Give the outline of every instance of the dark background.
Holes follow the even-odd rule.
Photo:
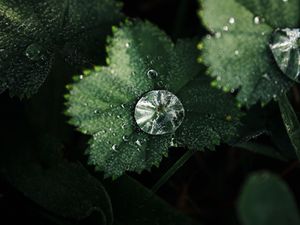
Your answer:
[[[299,204],[300,196],[300,183],[298,182],[300,174],[298,161],[283,162],[226,145],[220,145],[212,152],[198,152],[159,190],[158,194],[175,207],[204,224],[211,225],[229,225],[239,224],[236,215],[236,203],[241,186],[246,178],[251,172],[261,170],[269,170],[279,175],[287,182],[294,193]],[[84,163],[86,159],[82,155],[87,138],[73,130],[74,128],[66,124],[67,119],[62,113],[64,107],[62,95],[66,92],[63,85],[69,82],[71,78],[62,78],[62,86],[56,87],[53,73],[44,85],[38,95],[29,100],[20,101],[17,97],[10,98],[7,92],[0,95],[0,120],[1,130],[0,137],[2,149],[14,145],[24,139],[32,139],[32,143],[42,130],[64,136],[67,132],[70,137],[63,140],[66,147],[65,157],[71,159],[79,159]],[[199,7],[196,0],[125,0],[123,11],[128,17],[147,19],[157,25],[175,40],[178,38],[203,37],[207,32],[200,23],[197,13]],[[25,197],[2,178],[0,178],[0,224],[17,224],[21,223],[36,224],[54,224],[43,216],[42,209],[30,200]],[[137,179],[150,188],[172,164],[182,155],[183,151],[171,149],[169,158],[164,160],[159,169],[154,169],[152,173],[145,173],[141,175],[131,174]],[[276,103],[271,103],[268,107],[270,114],[266,113],[265,117],[266,123],[281,123]],[[263,135],[256,140],[267,145],[275,145],[269,135]],[[295,108],[299,110],[299,105],[296,100],[300,98],[296,86],[293,94]],[[56,71],[69,70],[58,63],[56,67]],[[49,94],[49,87],[53,87],[53,93]],[[30,119],[31,115],[36,115],[35,119]],[[43,116],[46,111],[49,115]],[[22,146],[18,145],[22,152]],[[47,124],[51,124],[50,129]]]

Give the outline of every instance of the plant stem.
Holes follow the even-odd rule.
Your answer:
[[[286,95],[282,95],[279,99],[279,105],[281,113],[282,118],[286,128],[288,134],[292,144],[295,150],[296,156],[297,154],[298,159],[300,159],[300,124],[296,114],[293,109]]]
[[[163,184],[167,182],[170,178],[171,177],[175,174],[177,170],[183,166],[191,157],[196,152],[193,150],[188,150],[180,159],[176,161],[173,166],[169,169],[168,170],[157,182],[151,189],[153,193],[157,192]]]

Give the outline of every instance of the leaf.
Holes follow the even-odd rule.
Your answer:
[[[112,210],[110,199],[104,187],[97,179],[90,175],[88,171],[78,162],[69,162],[62,159],[61,151],[62,145],[53,137],[46,136],[42,140],[42,145],[37,149],[33,150],[26,144],[22,143],[22,148],[17,146],[12,145],[10,153],[1,157],[5,158],[5,162],[1,163],[1,173],[13,186],[27,197],[53,214],[66,218],[80,220],[90,216],[93,213],[98,213],[102,219],[102,224],[112,224],[113,219]],[[22,151],[18,151],[15,149],[22,149]]]
[[[283,121],[290,139],[293,146],[298,159],[300,159],[300,137],[299,139],[300,133],[300,124],[296,114],[293,109],[286,95],[282,95],[279,99],[279,105]]]
[[[296,158],[295,152],[291,144],[288,136],[285,129],[278,106],[277,102],[273,102],[262,108],[259,104],[252,107],[248,110],[246,114],[241,120],[242,125],[239,127],[238,136],[232,140],[231,139],[230,145],[251,151],[252,152],[260,154],[285,161],[295,160]],[[271,141],[271,145],[267,146],[265,143],[266,139]]]
[[[192,219],[182,214],[173,208],[168,204],[149,190],[135,180],[125,175],[116,181],[112,182],[108,181],[104,184],[112,198],[112,202],[114,210],[115,220],[115,224],[126,225],[128,224],[133,225],[190,225],[196,224]]]
[[[244,225],[294,225],[300,224],[300,219],[296,203],[291,192],[287,186],[280,178],[275,175],[271,174],[267,172],[263,172],[254,174],[247,180],[244,186],[239,200],[238,207],[239,216],[241,221]]]
[[[30,0],[25,2],[16,0],[0,0],[0,67],[1,71],[0,80],[0,93],[9,88],[12,96],[17,95],[21,97],[27,96],[28,97],[37,92],[38,89],[45,80],[52,67],[53,62],[59,54],[64,57],[66,61],[81,65],[89,64],[93,62],[93,57],[98,56],[100,50],[95,56],[96,49],[100,49],[103,42],[104,38],[109,32],[112,25],[120,20],[121,16],[118,5],[114,1],[106,0],[93,0],[89,1],[79,0],[44,0],[40,1]]]
[[[114,28],[114,36],[109,39],[108,52],[108,66],[96,67],[92,70],[85,71],[83,75],[76,78],[77,82],[73,85],[68,86],[71,90],[67,97],[67,115],[71,116],[70,123],[78,127],[81,132],[92,135],[88,151],[89,157],[89,162],[99,170],[104,171],[106,177],[111,176],[115,178],[127,171],[140,172],[144,170],[150,170],[153,165],[158,166],[163,156],[167,156],[169,147],[173,145],[186,146],[193,149],[203,150],[206,146],[211,149],[222,140],[226,141],[235,134],[240,114],[232,98],[218,90],[210,87],[210,80],[205,76],[199,76],[202,67],[196,62],[197,53],[196,40],[178,41],[175,46],[166,35],[156,27],[148,22],[137,21],[124,23],[121,28]],[[185,109],[185,118],[179,128],[174,134],[156,135],[150,135],[141,131],[137,125],[133,116],[136,103],[142,95],[152,90],[167,90],[178,96]],[[147,75],[149,70],[157,72],[157,76],[153,77]]]
[[[289,89],[292,83],[281,71],[277,65],[269,47],[269,42],[274,30],[278,28],[294,27],[299,25],[299,17],[300,7],[299,0],[290,0],[286,2],[281,0],[250,0],[230,0],[226,1],[208,0],[201,0],[202,8],[200,14],[205,25],[214,35],[206,38],[203,42],[202,60],[208,66],[211,76],[216,78],[217,86],[230,90],[238,90],[237,98],[239,102],[247,106],[252,105],[259,101],[266,105],[273,97],[275,98]]]

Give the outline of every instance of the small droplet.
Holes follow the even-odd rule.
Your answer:
[[[158,74],[156,70],[151,69],[147,71],[147,74],[148,78],[152,79],[158,76]]]
[[[291,29],[287,28],[285,29],[279,29],[275,30],[271,39],[270,45],[269,45],[272,52],[275,60],[281,71],[291,79],[297,82],[300,82],[300,43],[299,45],[300,39],[300,29]]]
[[[221,38],[222,35],[221,32],[216,32],[215,35],[216,38]]]
[[[258,24],[257,25],[261,23],[262,21],[262,20],[259,16],[255,16],[253,19],[254,24]]]
[[[140,148],[142,145],[142,144],[140,140],[136,140],[135,142]]]
[[[125,47],[128,48],[130,47],[128,46],[130,46],[128,42],[126,44],[125,42]]]
[[[117,151],[117,145],[115,143],[112,147],[113,152],[114,151]]]
[[[25,53],[25,54],[30,60],[37,61],[41,59],[42,57],[42,47],[38,44],[34,44],[36,43],[29,45],[26,50]]]
[[[237,57],[239,55],[239,51],[237,50],[236,49],[234,53]]]
[[[231,24],[234,24],[235,22],[235,18],[234,17],[230,17],[228,21],[230,25]]]
[[[185,111],[183,106],[179,99],[175,95],[168,91],[164,90],[155,90],[147,93],[140,99],[136,105],[134,115],[136,122],[143,132],[154,135],[160,135],[170,133],[174,133],[181,124],[183,120],[185,115]]]
[[[271,80],[268,73],[266,73],[261,76],[267,80]]]
[[[224,26],[223,29],[224,31],[228,31],[229,29],[229,27],[228,26]]]

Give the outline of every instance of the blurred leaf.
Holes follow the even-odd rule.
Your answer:
[[[222,87],[228,90],[238,90],[237,100],[248,107],[260,101],[264,104],[268,103],[274,96],[275,98],[289,89],[292,83],[281,71],[277,65],[269,48],[269,42],[274,30],[278,28],[295,27],[299,26],[300,5],[298,0],[291,0],[287,1],[277,0],[228,0],[224,1],[212,0],[201,0],[202,8],[200,14],[205,25],[213,35],[206,38],[203,42],[203,50],[202,58],[209,69],[211,76],[215,77],[217,86]]]
[[[230,144],[235,147],[238,147],[260,154],[285,161],[294,160],[297,158],[295,152],[288,136],[285,129],[277,103],[273,102],[262,108],[260,105],[255,105],[250,108],[241,119],[241,126],[239,127],[238,136],[231,141]],[[265,140],[269,140],[271,143],[267,145]]]
[[[238,143],[233,146],[248,150],[249,151],[267,156],[273,158],[285,161],[287,161],[287,159],[283,156],[275,149],[267,145],[263,145],[255,143],[249,142],[241,142],[243,143]]]
[[[286,95],[282,95],[279,99],[279,104],[282,117],[284,123],[288,134],[292,143],[297,156],[300,160],[300,124],[298,120],[297,116],[292,107]]]
[[[300,224],[300,219],[296,203],[294,199],[292,194],[287,186],[280,178],[276,176],[266,172],[258,173],[251,176],[246,182],[244,186],[239,200],[238,209],[239,215],[241,222],[245,225],[296,225]]]
[[[22,152],[14,150],[3,157],[7,160],[1,166],[1,171],[5,178],[17,189],[23,193],[27,197],[50,212],[62,217],[80,220],[89,216],[95,212],[99,214],[102,219],[102,224],[112,224],[113,218],[110,199],[101,183],[96,178],[92,177],[86,169],[79,162],[69,162],[62,159],[61,149],[62,145],[54,138],[47,136],[42,139],[38,151],[28,148],[30,147],[22,145]]]
[[[92,135],[88,151],[90,164],[95,165],[97,170],[104,171],[106,176],[118,177],[126,171],[140,172],[144,170],[150,170],[153,165],[158,166],[163,156],[168,156],[168,146],[186,146],[192,149],[202,150],[206,148],[212,149],[222,141],[227,141],[236,134],[240,113],[232,97],[210,86],[210,80],[205,76],[200,76],[201,67],[196,61],[197,53],[196,40],[181,40],[174,44],[162,31],[148,22],[135,21],[137,22],[127,22],[119,28],[114,28],[114,36],[109,40],[108,51],[108,66],[96,67],[92,70],[85,71],[83,75],[76,77],[77,82],[73,85],[69,85],[70,94],[66,95],[67,103],[67,115],[71,116],[70,124],[76,125],[81,132]],[[143,94],[152,90],[167,90],[177,95],[185,108],[185,119],[174,134],[152,135],[142,132],[137,125],[133,115],[136,103]],[[149,70],[157,72],[154,77],[148,75]]]
[[[186,216],[178,212],[165,202],[149,190],[143,186],[133,179],[128,176],[124,175],[117,180],[113,182],[107,182],[105,186],[109,193],[111,197],[115,218],[115,225],[185,225],[192,225],[196,223]]]
[[[45,80],[52,67],[53,60],[59,53],[68,61],[82,66],[93,63],[104,43],[105,37],[110,32],[111,26],[119,21],[122,16],[119,11],[121,5],[111,0],[92,0],[88,1],[80,0],[44,0],[40,1],[34,0],[23,1],[15,0],[0,0],[0,68],[2,72],[0,76],[0,93],[7,89],[10,89],[10,94],[22,97],[34,94]]]

